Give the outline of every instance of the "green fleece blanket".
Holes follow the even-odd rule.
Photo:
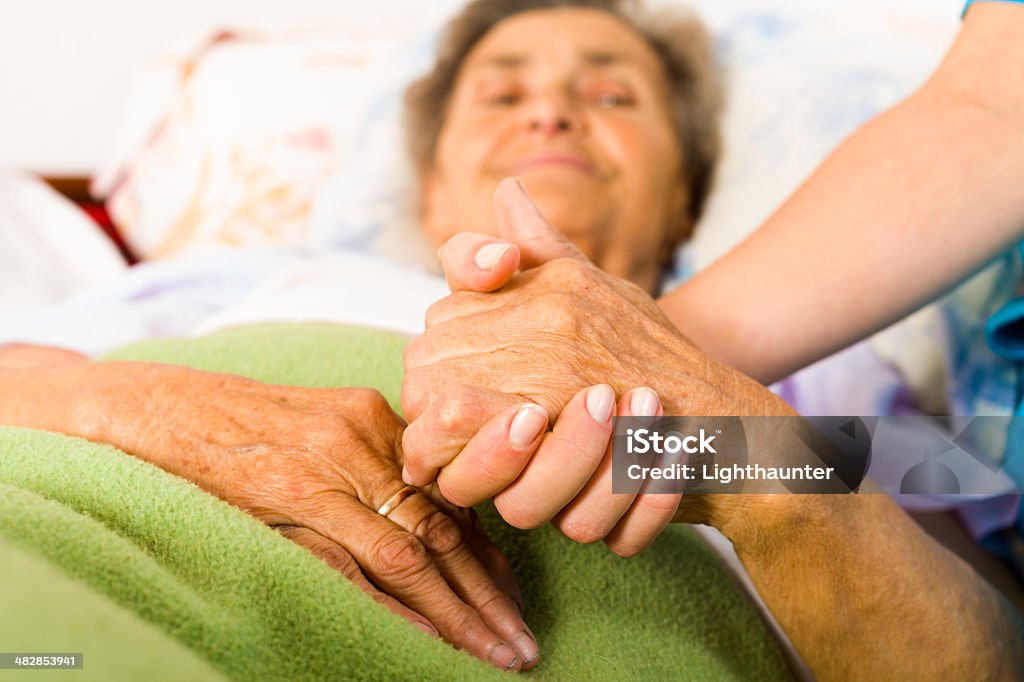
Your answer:
[[[319,560],[254,519],[188,483],[113,448],[46,432],[0,428],[0,652],[84,652],[84,670],[43,673],[0,671],[0,679],[200,680],[205,679],[272,680],[368,679],[373,680],[496,679],[504,675],[412,627],[383,609]],[[688,529],[671,528],[642,556],[621,560],[601,545],[578,546],[548,528],[528,533],[509,528],[488,508],[482,512],[489,534],[509,555],[524,594],[528,620],[543,650],[542,663],[529,678],[570,680],[770,680],[790,677],[780,650],[727,571]],[[111,358],[175,362],[285,384],[316,386],[374,385],[397,406],[404,339],[387,333],[329,325],[270,325],[222,332],[203,339],[149,342],[112,354]]]

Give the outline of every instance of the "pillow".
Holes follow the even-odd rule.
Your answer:
[[[100,171],[93,189],[109,198],[112,217],[138,253],[149,259],[225,246],[275,243],[361,246],[392,251],[406,241],[387,234],[396,225],[404,235],[420,234],[410,219],[412,179],[401,141],[401,95],[407,83],[430,66],[438,30],[463,2],[442,0],[426,18],[422,12],[402,12],[403,2],[386,3],[341,22],[220,29],[154,60],[141,73],[115,149]],[[809,0],[724,0],[702,3],[648,0],[653,8],[684,5],[694,7],[716,35],[719,61],[728,74],[728,105],[725,123],[726,149],[715,189],[694,242],[693,264],[703,267],[758,225],[841,139],[869,117],[912,91],[938,62],[958,26],[959,0],[913,0],[896,5],[880,0],[822,3]]]
[[[111,280],[123,272],[128,266],[112,243],[94,223],[77,207],[37,179],[11,171],[0,170],[0,256],[0,313],[23,311],[59,302],[84,288]]]

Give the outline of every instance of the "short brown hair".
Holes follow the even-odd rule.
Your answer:
[[[713,61],[710,37],[701,23],[691,13],[641,14],[638,0],[473,0],[449,23],[440,41],[436,61],[431,71],[410,85],[405,94],[405,107],[407,142],[415,167],[421,175],[432,167],[439,137],[452,93],[462,64],[475,45],[503,19],[522,12],[568,7],[590,8],[606,11],[627,24],[647,40],[664,66],[675,108],[674,125],[682,152],[683,176],[688,184],[687,224],[691,228],[700,217],[713,180],[715,166],[720,152],[721,87]],[[672,235],[677,242],[688,234]]]

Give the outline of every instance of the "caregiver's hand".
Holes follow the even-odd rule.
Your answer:
[[[75,385],[74,373],[88,373],[79,383],[89,387],[91,397],[60,418],[55,430],[109,443],[187,479],[249,513],[311,550],[390,610],[502,669],[520,669],[537,658],[537,648],[514,601],[520,598],[506,561],[465,511],[443,512],[420,491],[400,501],[385,517],[376,511],[404,487],[396,457],[404,424],[379,393],[370,389],[312,389],[268,385],[234,376],[165,365],[137,363],[86,363],[68,369],[40,368],[31,380],[46,382],[48,372]],[[1,422],[53,428],[27,413],[24,402]]]
[[[627,492],[612,493],[611,417],[615,414],[654,417],[663,415],[658,395],[646,387],[630,391],[620,399],[616,410],[615,392],[605,384],[583,389],[566,405],[551,432],[544,434],[548,422],[547,413],[534,403],[512,407],[489,420],[453,459],[442,449],[424,449],[410,471],[410,457],[406,455],[405,481],[429,481],[437,470],[437,486],[443,496],[455,504],[467,507],[493,497],[497,510],[509,523],[520,528],[535,528],[550,520],[556,529],[577,542],[588,543],[603,540],[615,553],[631,557],[649,545],[671,521],[681,498],[676,495],[647,495],[639,485]],[[448,392],[442,409],[465,416],[486,402],[468,399],[480,395],[479,389],[463,386],[460,393]],[[445,432],[430,434],[407,430],[405,438],[413,442],[442,443],[452,431],[444,425]],[[433,429],[438,424],[422,417],[417,423]],[[495,449],[494,442],[509,442],[509,447]],[[526,438],[515,435],[528,424]],[[434,466],[425,471],[426,462]]]

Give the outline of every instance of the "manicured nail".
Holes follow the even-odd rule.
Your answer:
[[[587,410],[595,421],[600,424],[606,424],[610,418],[615,399],[614,393],[610,386],[606,385],[598,385],[588,390],[585,401]]]
[[[431,636],[437,638],[439,635],[435,628],[434,628],[429,624],[425,622],[421,621],[414,621],[413,624],[419,629]]]
[[[490,270],[496,265],[502,256],[512,248],[510,244],[493,243],[484,246],[477,252],[474,259],[476,266],[482,270]]]
[[[652,389],[644,387],[635,389],[630,399],[630,408],[632,415],[653,417],[657,415],[660,403],[658,396]]]
[[[530,664],[537,660],[540,654],[538,645],[534,639],[527,633],[523,631],[516,639],[514,643],[525,664]]]
[[[548,416],[546,411],[538,405],[528,404],[519,408],[511,424],[509,432],[509,439],[512,445],[517,448],[525,448],[535,440],[548,425]]]
[[[489,657],[490,662],[501,669],[510,670],[514,668],[519,663],[519,657],[513,649],[502,642],[492,650]]]
[[[405,465],[403,463],[402,474],[402,480],[408,485],[414,485],[413,483],[411,474],[408,471]]]

